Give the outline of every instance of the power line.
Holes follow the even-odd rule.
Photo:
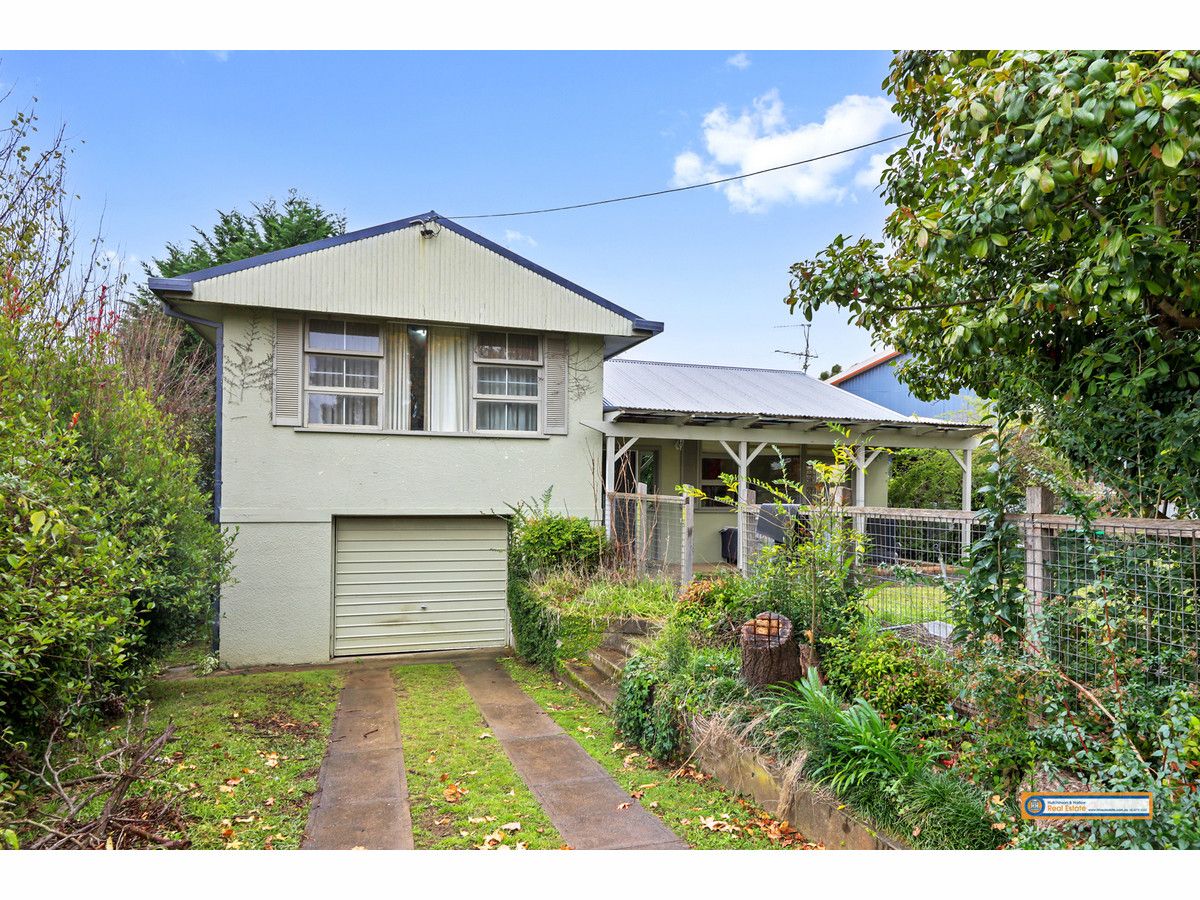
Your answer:
[[[444,217],[453,220],[481,219],[524,216],[586,208],[665,195],[717,185],[820,161],[860,150],[905,137],[911,134],[911,130],[873,141],[808,158],[756,171],[730,176],[707,182],[613,198],[548,208],[511,212],[450,216]]]

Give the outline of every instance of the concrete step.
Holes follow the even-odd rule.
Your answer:
[[[578,661],[569,661],[564,664],[565,672],[572,683],[585,697],[605,709],[611,710],[615,702],[617,690],[616,684],[596,670],[591,664]]]
[[[628,658],[615,650],[599,647],[589,652],[589,660],[598,672],[603,676],[608,678],[615,683],[620,680],[621,673]]]
[[[661,628],[660,623],[651,620],[638,618],[623,618],[610,621],[608,628],[609,632],[646,636],[655,634]]]
[[[628,659],[636,654],[646,640],[644,637],[632,635],[621,632],[606,631],[601,640],[600,647],[611,650]]]

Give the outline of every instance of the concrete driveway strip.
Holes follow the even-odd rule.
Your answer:
[[[456,663],[470,694],[515,767],[567,844],[577,849],[687,849],[687,845],[659,820],[634,800],[571,736],[555,723],[510,677],[496,660],[471,660]]]
[[[389,665],[348,669],[336,711],[330,743],[320,770],[318,791],[311,809],[302,848],[306,849],[413,849],[413,837],[394,685]]]

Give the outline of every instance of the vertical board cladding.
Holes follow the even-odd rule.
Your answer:
[[[273,423],[277,425],[302,426],[302,393],[301,382],[303,355],[303,335],[302,318],[277,315],[275,323],[275,337],[273,359]]]
[[[545,417],[544,430],[546,434],[568,434],[568,356],[567,341],[562,336],[548,336],[545,341]]]

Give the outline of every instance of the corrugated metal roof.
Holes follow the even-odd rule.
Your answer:
[[[690,364],[622,359],[606,361],[604,371],[604,401],[606,409],[724,415],[747,415],[788,418],[810,418],[819,420],[921,423],[953,427],[953,423],[937,419],[908,417],[797,371]]]

